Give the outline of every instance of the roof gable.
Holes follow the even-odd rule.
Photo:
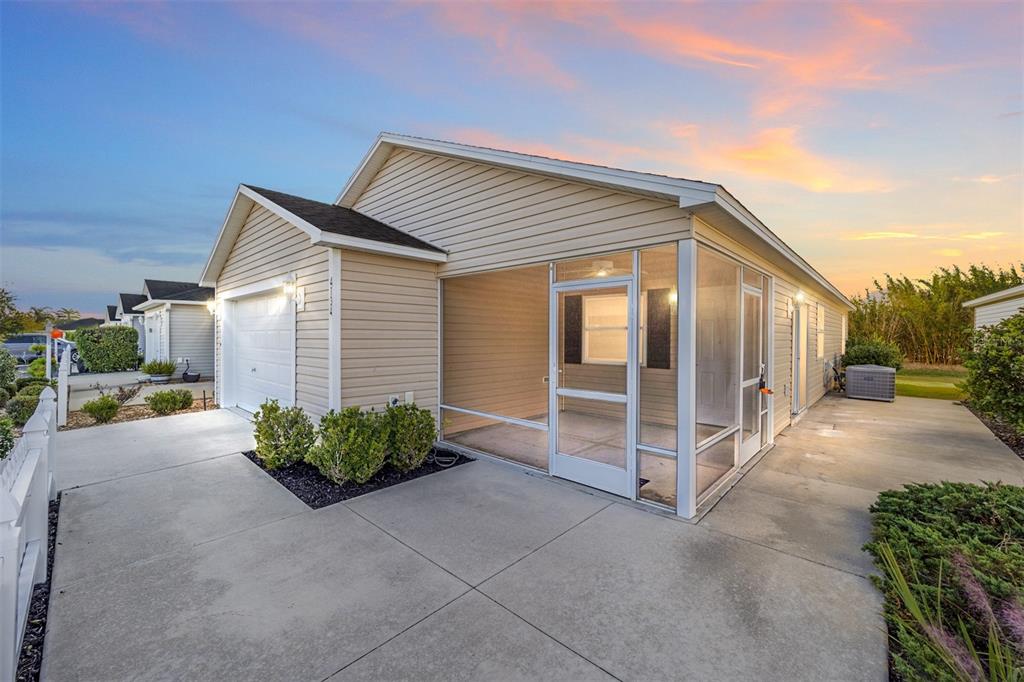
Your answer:
[[[136,308],[147,301],[148,297],[144,294],[119,293],[119,300],[118,311],[119,315],[130,314],[142,314]]]
[[[213,288],[203,287],[196,283],[146,279],[144,283],[144,289],[150,300],[181,301],[206,301],[214,296]]]
[[[842,304],[852,309],[849,299],[768,228],[722,186],[714,183],[633,171],[514,152],[391,133],[381,133],[334,202],[343,207],[353,207],[395,149],[406,149],[517,170],[528,173],[611,189],[627,193],[672,201],[692,215],[703,218],[730,236],[751,242],[758,248],[766,247],[775,255],[774,259],[783,270],[807,278]]]
[[[443,250],[394,228],[351,209],[240,183],[200,279],[200,286],[213,287],[253,207],[258,204],[307,234],[312,244],[326,247],[345,248],[433,262],[444,262],[447,256]]]

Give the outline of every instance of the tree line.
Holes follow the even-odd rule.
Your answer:
[[[926,279],[914,279],[904,276],[896,277],[886,274],[883,280],[874,280],[874,289],[852,299],[855,308],[849,315],[849,337],[851,343],[862,340],[880,340],[897,345],[903,352],[907,361],[931,364],[960,364],[973,332],[973,311],[962,306],[965,301],[1024,283],[1024,261],[1017,266],[994,269],[984,265],[971,265],[965,269],[958,267],[939,269]]]
[[[0,288],[0,340],[10,335],[18,333],[43,330],[48,322],[59,323],[72,321],[82,317],[77,309],[65,308],[54,309],[47,306],[34,306],[21,311],[16,304],[16,296],[6,289]]]

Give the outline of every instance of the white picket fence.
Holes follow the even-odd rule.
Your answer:
[[[34,585],[46,580],[48,545],[48,502],[57,498],[54,475],[55,453],[55,436],[58,424],[58,393],[63,396],[66,411],[68,385],[66,372],[61,372],[63,380],[59,382],[57,393],[50,386],[43,390],[36,411],[23,428],[23,434],[7,457],[0,461],[0,682],[12,680],[15,675]]]

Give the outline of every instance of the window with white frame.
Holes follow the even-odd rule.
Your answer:
[[[583,321],[583,363],[588,364],[626,364],[628,350],[628,298],[626,294],[601,294],[583,296]],[[640,363],[644,364],[647,344],[646,333],[646,295],[640,295]]]
[[[823,358],[825,354],[825,306],[821,303],[817,303],[816,310],[816,323],[817,345],[817,358]]]

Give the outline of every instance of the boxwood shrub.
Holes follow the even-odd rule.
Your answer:
[[[1019,666],[1024,656],[1024,488],[1002,484],[941,483],[907,485],[904,490],[883,492],[871,509],[873,520],[872,540],[866,547],[883,573],[873,579],[884,595],[884,616],[889,627],[892,668],[903,680],[991,679],[1000,679],[998,658],[992,652],[1008,654],[1011,665]]]
[[[94,419],[98,423],[106,423],[112,420],[118,411],[120,404],[114,396],[110,395],[102,395],[94,399],[86,402],[82,406],[83,411]]]
[[[5,459],[13,448],[15,439],[13,429],[14,424],[10,417],[0,414],[0,460]]]
[[[340,412],[330,411],[321,419],[319,427],[320,443],[308,453],[307,461],[316,467],[325,477],[339,484],[348,481],[361,484],[369,480],[382,468],[387,454],[388,438],[386,421],[382,415],[374,412],[363,412],[357,407],[350,407]]]
[[[886,342],[880,339],[851,339],[848,344],[846,352],[842,358],[843,366],[870,364],[891,367],[897,370],[901,368],[904,357],[902,351],[894,344]]]
[[[159,414],[164,415],[191,407],[193,402],[193,395],[190,389],[174,389],[170,390],[158,391],[145,396],[144,401],[155,412]]]
[[[5,409],[7,413],[17,426],[23,426],[31,417],[35,411],[39,401],[39,395],[28,395],[18,394],[7,402]]]
[[[16,395],[21,395],[38,397],[44,389],[48,388],[48,383],[32,383],[23,387]]]
[[[42,357],[33,359],[28,365],[26,372],[27,371],[30,376],[34,378],[45,378],[46,370],[46,359]]]
[[[973,335],[971,347],[966,354],[965,365],[968,371],[963,387],[972,406],[982,412],[993,416],[1016,427],[1018,431],[1024,433],[1024,312],[1020,312],[993,326],[980,329]]]
[[[256,454],[268,469],[274,469],[295,463],[305,459],[316,441],[316,431],[310,419],[300,407],[281,408],[277,400],[270,400],[263,403],[253,417],[255,428]]]
[[[15,392],[16,393],[23,389],[25,386],[33,384],[50,384],[56,387],[56,382],[52,381],[48,381],[45,377],[20,377],[14,382]]]
[[[430,452],[437,437],[435,421],[431,411],[417,407],[412,403],[389,407],[384,414],[387,432],[388,461],[397,469],[404,472],[413,470],[421,466]]]
[[[91,372],[104,372],[125,371],[135,369],[138,361],[138,331],[131,326],[112,325],[80,329],[76,333],[76,343],[80,358]]]

